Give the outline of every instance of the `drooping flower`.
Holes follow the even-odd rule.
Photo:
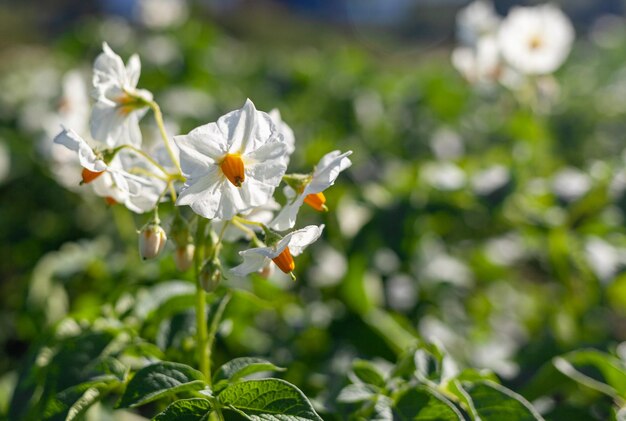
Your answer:
[[[295,268],[293,257],[301,254],[304,249],[319,238],[324,228],[324,225],[316,226],[312,225],[301,229],[291,232],[286,235],[275,244],[265,247],[257,247],[242,251],[239,253],[244,259],[243,263],[230,270],[238,276],[244,276],[248,274],[262,270],[265,267],[272,261],[285,273],[291,273]]]
[[[153,209],[161,193],[165,187],[165,182],[157,178],[143,176],[131,173],[136,168],[144,168],[148,165],[141,160],[122,151],[117,153],[114,157],[107,159],[103,153],[95,153],[88,143],[72,130],[65,129],[55,137],[54,142],[63,146],[76,153],[82,170],[82,184],[88,184],[98,196],[106,198],[109,203],[122,203],[133,212],[140,213]]]
[[[513,68],[525,74],[534,75],[542,75],[551,73],[558,69],[568,56],[575,36],[573,27],[567,16],[551,3],[533,7],[514,7],[501,25],[498,35],[498,39],[502,55]]]
[[[319,211],[326,210],[326,199],[323,193],[324,190],[333,185],[340,172],[350,167],[351,162],[348,157],[353,151],[342,153],[336,150],[325,155],[316,166],[312,174],[304,175],[297,175],[286,181],[292,185],[285,187],[285,193],[288,198],[288,202],[281,210],[277,216],[270,225],[274,229],[282,231],[292,228],[295,224],[297,214],[300,207],[305,203]]]
[[[252,102],[248,99],[242,108],[231,112],[219,118],[217,122],[207,124],[194,129],[188,135],[175,136],[174,140],[180,150],[181,169],[187,179],[175,204],[180,205],[189,205],[197,213],[206,218],[228,220],[237,214],[267,203],[281,180],[286,170],[285,154],[286,146],[276,127],[268,114],[256,110]]]
[[[137,88],[141,66],[139,58],[136,54],[132,55],[125,66],[120,56],[113,52],[107,43],[103,43],[103,51],[96,59],[94,63],[93,85],[94,89],[93,95],[96,100],[94,104],[90,121],[91,134],[93,138],[111,147],[123,144],[130,144],[137,147],[141,145],[141,133],[139,127],[139,121],[145,114],[152,99],[152,95],[149,91]]]

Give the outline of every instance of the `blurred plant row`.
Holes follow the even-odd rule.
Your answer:
[[[330,212],[322,215],[304,212],[301,217],[326,224],[325,235],[298,262],[296,284],[286,277],[223,280],[230,297],[219,326],[213,358],[223,377],[237,385],[263,380],[241,378],[266,370],[299,387],[324,419],[496,419],[508,407],[508,419],[619,419],[626,395],[626,287],[625,172],[622,137],[626,130],[626,35],[623,22],[608,19],[587,37],[580,37],[565,65],[550,79],[534,78],[532,95],[495,84],[487,87],[467,84],[454,70],[447,50],[413,61],[370,54],[360,45],[328,33],[318,40],[287,40],[277,45],[235,36],[194,17],[171,29],[135,28],[120,20],[84,21],[47,47],[21,47],[3,52],[0,67],[0,195],[0,256],[0,344],[0,414],[14,420],[41,415],[64,420],[72,404],[94,387],[100,395],[86,415],[99,419],[132,416],[113,408],[128,384],[128,373],[159,361],[176,361],[186,387],[158,395],[159,401],[126,400],[124,406],[148,403],[137,411],[147,417],[164,410],[175,395],[197,410],[207,410],[197,393],[203,386],[193,372],[179,366],[194,366],[193,277],[178,271],[169,253],[156,261],[140,262],[135,233],[149,218],[130,214],[119,205],[107,207],[100,198],[82,198],[60,186],[49,163],[49,145],[59,130],[57,115],[63,110],[63,87],[70,77],[89,80],[91,63],[104,39],[124,58],[137,51],[142,59],[142,82],[160,104],[171,132],[184,133],[240,106],[249,96],[260,110],[278,108],[295,133],[297,145],[291,166],[308,170],[330,149],[353,150],[353,165],[327,195]],[[231,368],[238,357],[253,357],[244,373]],[[144,138],[156,127],[150,115],[143,120]],[[209,315],[210,324],[221,302],[214,299]],[[229,264],[237,264],[236,250],[227,250]]]

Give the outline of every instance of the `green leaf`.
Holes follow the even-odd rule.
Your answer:
[[[371,399],[376,395],[376,391],[371,385],[365,384],[349,384],[341,390],[337,398],[337,401],[343,403],[352,403],[359,402]]]
[[[579,383],[613,397],[619,396],[623,397],[626,396],[626,370],[622,362],[609,354],[594,350],[578,350],[553,359],[553,364],[555,368],[568,377]],[[607,384],[599,381],[584,372],[589,368],[596,369],[601,375]]]
[[[462,387],[471,400],[473,408],[477,416],[484,421],[499,421],[503,420],[512,421],[520,421],[543,420],[541,416],[532,406],[527,400],[520,395],[498,384],[491,381],[487,380],[473,383],[463,383]]]
[[[322,420],[313,408],[306,396],[295,386],[283,380],[277,379],[265,379],[261,380],[250,380],[228,385],[218,396],[219,401],[226,407],[230,407],[251,420],[258,421],[287,421]]]
[[[358,359],[353,362],[352,367],[353,372],[358,379],[367,384],[370,384],[379,387],[384,387],[386,383],[384,375],[372,362]]]
[[[199,390],[205,387],[202,373],[186,365],[172,362],[160,362],[155,364],[145,367],[138,371],[128,384],[126,389],[117,407],[133,407],[141,405],[166,396],[170,396],[180,392],[191,390]]]
[[[249,357],[243,357],[231,360],[220,367],[213,376],[214,390],[218,390],[225,386],[228,383],[234,382],[244,377],[255,373],[267,371],[284,371],[285,369],[277,366],[270,362],[261,358]]]
[[[434,390],[420,386],[403,392],[396,400],[394,410],[400,420],[439,421],[464,421],[465,419],[455,405],[439,393]]]
[[[134,311],[135,315],[141,320],[146,320],[159,313],[171,313],[170,307],[175,308],[185,308],[185,305],[192,303],[195,296],[195,287],[191,282],[173,280],[173,281],[162,282],[157,284],[146,291],[140,291]]]
[[[103,398],[116,385],[112,384],[102,383],[97,384],[91,383],[85,383],[67,389],[59,393],[47,402],[43,417],[48,421],[53,421],[60,420],[71,421],[79,418],[94,404]]]
[[[154,417],[152,421],[168,421],[172,420],[181,421],[203,421],[208,420],[208,416],[211,410],[210,402],[206,399],[200,398],[194,398],[192,399],[178,400],[169,405],[165,410]]]

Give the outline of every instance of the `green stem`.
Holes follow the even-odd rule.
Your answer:
[[[125,144],[118,147],[114,150],[115,153],[122,149],[128,149],[141,156],[144,158],[166,175],[170,179],[172,175],[165,170],[165,168],[156,161],[149,155],[142,150],[133,146],[128,144]]]
[[[202,287],[200,279],[201,268],[203,262],[202,257],[204,254],[205,234],[207,222],[205,218],[199,217],[198,221],[195,241],[196,247],[194,259],[195,260],[196,280],[196,301],[197,347],[197,356],[200,370],[203,374],[207,382],[210,382],[210,371],[209,354],[207,350],[207,331],[206,308],[206,293]]]
[[[219,303],[211,320],[211,323],[208,334],[207,351],[208,349],[208,368],[210,374],[211,366],[211,358],[212,350],[215,339],[219,325],[226,307],[231,297],[230,293],[227,292],[222,298]],[[213,386],[210,378],[206,381],[208,381],[209,386]]]
[[[165,127],[163,119],[162,113],[158,104],[154,101],[150,102],[150,106],[153,111],[155,119],[161,135],[163,139],[168,153],[170,158],[177,169],[178,174],[182,174],[180,164],[174,153],[169,140]]]

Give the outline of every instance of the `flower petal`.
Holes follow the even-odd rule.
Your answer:
[[[268,262],[268,258],[261,253],[258,252],[259,249],[250,249],[248,250],[242,251],[239,253],[243,258],[243,262],[239,265],[231,269],[231,272],[238,276],[245,276],[251,273],[261,270]]]
[[[342,154],[338,151],[334,151],[325,155],[318,164],[314,172],[312,180],[305,189],[304,195],[314,193],[318,193],[333,185],[340,172],[341,172],[351,166],[351,162],[349,158],[347,158],[353,151],[348,151]]]
[[[98,159],[90,146],[76,133],[70,129],[63,128],[63,131],[54,138],[54,143],[60,144],[77,153],[81,166],[93,172],[101,172],[107,169],[107,165],[102,160]]]
[[[323,224],[319,226],[311,225],[290,233],[290,238],[288,241],[288,246],[292,255],[295,256],[301,254],[303,250],[318,239],[321,235],[325,226]],[[277,249],[279,249],[287,236],[279,242]]]

